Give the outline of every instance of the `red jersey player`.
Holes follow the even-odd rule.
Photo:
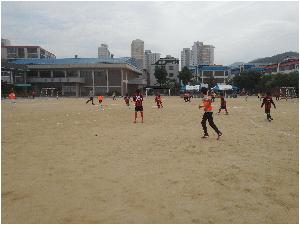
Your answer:
[[[162,104],[162,100],[160,94],[157,94],[155,98],[155,102],[156,102],[158,108],[163,108]]]
[[[261,109],[265,104],[265,112],[267,115],[267,119],[270,123],[272,121],[270,120],[274,120],[273,119],[270,114],[271,105],[272,103],[275,109],[276,109],[275,103],[273,102],[272,97],[270,92],[267,92],[267,96],[263,98],[263,103],[262,101]]]
[[[142,124],[143,122],[143,104],[142,106],[143,99],[143,95],[141,94],[139,89],[137,89],[137,90],[134,96],[133,95],[133,100],[135,103],[135,118],[134,123],[136,123],[137,116],[137,112],[140,112],[142,120]]]
[[[130,97],[127,92],[124,98],[124,100],[127,106],[129,107],[130,106],[129,101],[130,101]]]
[[[221,101],[221,105],[219,109],[218,114],[220,114],[221,110],[224,109],[226,113],[227,116],[228,114],[228,113],[226,105],[226,101],[223,94],[221,94],[220,97]]]

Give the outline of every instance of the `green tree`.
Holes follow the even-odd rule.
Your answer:
[[[175,80],[177,79],[167,79],[167,86],[169,89],[170,87],[171,95],[178,95],[180,90],[180,87],[179,83]]]
[[[262,76],[262,74],[258,72],[252,71],[248,71],[250,72],[244,72],[239,75],[237,75],[231,80],[232,84],[240,88],[241,89],[245,88],[244,89],[249,92],[256,91],[258,91],[259,87],[259,83]]]
[[[162,86],[166,85],[167,81],[167,72],[165,68],[166,67],[157,67],[156,66],[154,75],[157,81],[157,83],[161,86]]]
[[[179,78],[182,82],[185,86],[186,85],[191,81],[192,75],[191,71],[185,66],[179,74]]]

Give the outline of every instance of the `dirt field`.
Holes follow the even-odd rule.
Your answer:
[[[298,175],[298,131],[298,100],[293,100],[276,102],[277,110],[271,110],[274,121],[268,122],[258,99],[250,96],[247,103],[243,98],[227,100],[230,115],[214,115],[215,123],[224,134],[218,142],[212,129],[208,126],[210,137],[204,140],[200,138],[203,134],[200,122],[203,111],[198,109],[199,99],[192,99],[192,103],[185,103],[178,97],[164,97],[164,109],[160,110],[155,108],[153,96],[144,101],[145,123],[133,124],[133,109],[126,108],[123,100],[104,99],[104,111],[100,111],[98,107],[85,104],[86,99],[18,99],[15,106],[6,100],[2,100],[2,223],[298,223]],[[214,109],[218,109],[220,99],[217,99]]]

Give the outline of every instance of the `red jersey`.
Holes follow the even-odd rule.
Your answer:
[[[264,97],[261,107],[263,107],[263,105],[265,105],[265,109],[268,110],[271,108],[271,104],[273,104],[274,108],[276,108],[275,103],[273,101],[271,96],[268,96]]]
[[[155,98],[155,102],[157,103],[161,103],[162,102],[161,97],[157,96]]]
[[[125,96],[124,99],[125,103],[129,103],[130,97],[131,96]]]
[[[225,101],[224,97],[221,97],[221,107],[226,107],[226,99]]]
[[[135,106],[142,106],[143,98],[142,94],[138,94],[134,96],[133,97],[133,101],[135,102]]]

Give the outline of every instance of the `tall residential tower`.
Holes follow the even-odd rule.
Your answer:
[[[108,45],[106,44],[101,44],[101,47],[98,47],[98,58],[110,58],[110,51],[108,49]]]
[[[137,40],[133,40],[131,44],[131,57],[135,59],[136,59],[138,65],[140,69],[143,69],[144,67],[144,41],[143,41],[139,39],[135,39]]]

